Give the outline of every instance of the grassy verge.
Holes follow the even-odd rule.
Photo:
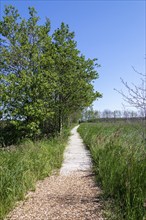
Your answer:
[[[140,133],[139,124],[115,123],[96,123],[98,124],[85,123],[80,126],[78,130],[82,137],[85,143],[90,150],[93,159],[94,169],[97,179],[104,191],[104,195],[108,198],[114,199],[114,204],[116,204],[117,214],[110,215],[109,219],[113,219],[140,220],[146,219],[146,209],[145,205],[146,193],[146,147],[144,143]]]
[[[63,156],[64,149],[69,135],[69,131],[64,131],[61,136],[54,138],[50,140],[44,140],[34,143],[29,140],[25,140],[22,144],[9,150],[0,150],[0,219],[3,219],[8,212],[12,209],[16,201],[23,199],[25,195],[28,190],[35,190],[35,184],[37,180],[42,179],[49,175],[51,175],[52,171],[57,169],[61,167]]]

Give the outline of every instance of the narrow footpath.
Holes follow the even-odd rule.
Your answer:
[[[64,154],[64,161],[59,175],[55,175],[48,177],[44,180],[37,183],[35,192],[29,192],[27,195],[25,200],[18,203],[18,206],[7,216],[6,220],[58,220],[103,220],[102,215],[102,204],[100,199],[101,191],[96,185],[94,181],[94,177],[91,170],[91,166],[92,166],[89,152],[88,152],[83,143],[77,131],[78,125],[72,129],[70,138]]]

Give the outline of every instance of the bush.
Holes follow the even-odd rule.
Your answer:
[[[18,132],[15,125],[11,124],[10,121],[0,121],[0,147],[5,147],[11,145],[16,144],[19,138],[20,136],[21,138],[21,134],[20,133],[18,137]]]

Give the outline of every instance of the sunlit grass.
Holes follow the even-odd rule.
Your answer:
[[[79,131],[85,143],[91,151],[94,166],[94,170],[96,174],[97,181],[101,184],[104,194],[107,198],[114,198],[115,203],[119,206],[123,216],[123,219],[132,220],[143,220],[146,213],[146,208],[144,208],[144,202],[146,198],[146,148],[145,143],[140,132],[140,127],[139,123],[135,124],[119,123],[103,123],[91,124],[87,123],[85,124],[80,124]]]
[[[3,219],[6,214],[11,210],[14,205],[16,201],[23,199],[25,195],[28,190],[35,190],[35,184],[37,180],[45,178],[47,176],[51,175],[52,171],[53,171],[61,167],[62,162],[63,158],[63,154],[69,132],[67,131],[62,133],[62,135],[53,139],[49,140],[44,140],[33,143],[32,141],[26,140],[20,145],[9,150],[1,150],[0,153],[0,219]]]

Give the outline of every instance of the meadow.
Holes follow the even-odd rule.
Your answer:
[[[69,130],[64,130],[61,135],[55,137],[49,140],[45,139],[39,141],[33,142],[30,140],[24,140],[18,145],[0,149],[0,219],[4,219],[7,213],[14,207],[16,202],[20,200],[24,199],[26,193],[30,190],[35,190],[35,184],[37,180],[43,179],[48,176],[52,174],[52,172],[57,171],[61,166],[63,158],[63,154],[64,150],[69,134]]]
[[[111,122],[83,123],[82,123],[78,130],[86,145],[89,149],[91,153],[93,162],[93,170],[95,173],[97,182],[101,187],[103,191],[103,196],[108,200],[112,201],[113,207],[112,211],[106,212],[106,217],[109,219],[122,220],[120,219],[133,220],[142,220],[146,219],[146,141],[143,137],[145,127],[138,122],[116,122],[115,121]]]

